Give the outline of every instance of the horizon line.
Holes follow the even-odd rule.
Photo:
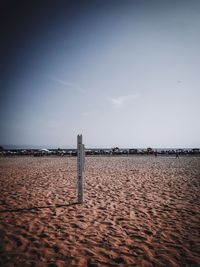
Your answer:
[[[165,147],[167,146],[163,147],[145,146],[135,146],[121,147],[117,145],[113,146],[108,146],[110,147],[104,146],[96,147],[92,146],[84,147],[87,149],[111,149],[117,147],[120,149],[145,149],[149,148],[156,149],[193,149],[195,148],[200,149],[200,146],[179,146],[173,147],[175,146]],[[3,149],[39,149],[43,148],[50,149],[77,149],[76,147],[72,146],[68,146],[60,145],[62,146],[50,145],[0,145]]]

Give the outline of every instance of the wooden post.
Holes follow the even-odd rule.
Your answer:
[[[78,197],[78,203],[83,203],[84,196],[83,193],[83,180],[84,162],[84,145],[82,143],[82,135],[78,135],[77,138],[77,179]]]

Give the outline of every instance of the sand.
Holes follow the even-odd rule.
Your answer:
[[[171,157],[138,156],[130,157],[87,157],[85,173],[85,201],[83,205],[76,204],[76,158],[64,157],[45,157],[41,158],[27,157],[0,158],[0,266],[81,266],[93,267],[98,266],[200,266],[200,158],[190,157],[182,157],[178,159]],[[66,206],[54,207],[58,204],[66,204]],[[40,206],[44,208],[31,209]]]

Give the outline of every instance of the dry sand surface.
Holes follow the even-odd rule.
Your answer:
[[[170,157],[135,156],[137,157],[87,157],[85,175],[85,201],[83,205],[73,204],[76,201],[76,158],[64,157],[46,157],[42,158],[26,157],[0,158],[0,266],[51,266],[86,266],[90,267],[99,266],[200,266],[200,158],[190,157],[182,157],[178,159]],[[25,210],[33,206],[49,206],[49,207]],[[64,207],[55,207],[56,204],[67,204],[71,202],[72,204]],[[12,211],[1,212],[10,208]]]

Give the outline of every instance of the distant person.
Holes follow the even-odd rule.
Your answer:
[[[155,157],[157,157],[158,156],[157,149],[154,153]]]
[[[179,154],[180,153],[176,152],[176,158],[179,158]]]

